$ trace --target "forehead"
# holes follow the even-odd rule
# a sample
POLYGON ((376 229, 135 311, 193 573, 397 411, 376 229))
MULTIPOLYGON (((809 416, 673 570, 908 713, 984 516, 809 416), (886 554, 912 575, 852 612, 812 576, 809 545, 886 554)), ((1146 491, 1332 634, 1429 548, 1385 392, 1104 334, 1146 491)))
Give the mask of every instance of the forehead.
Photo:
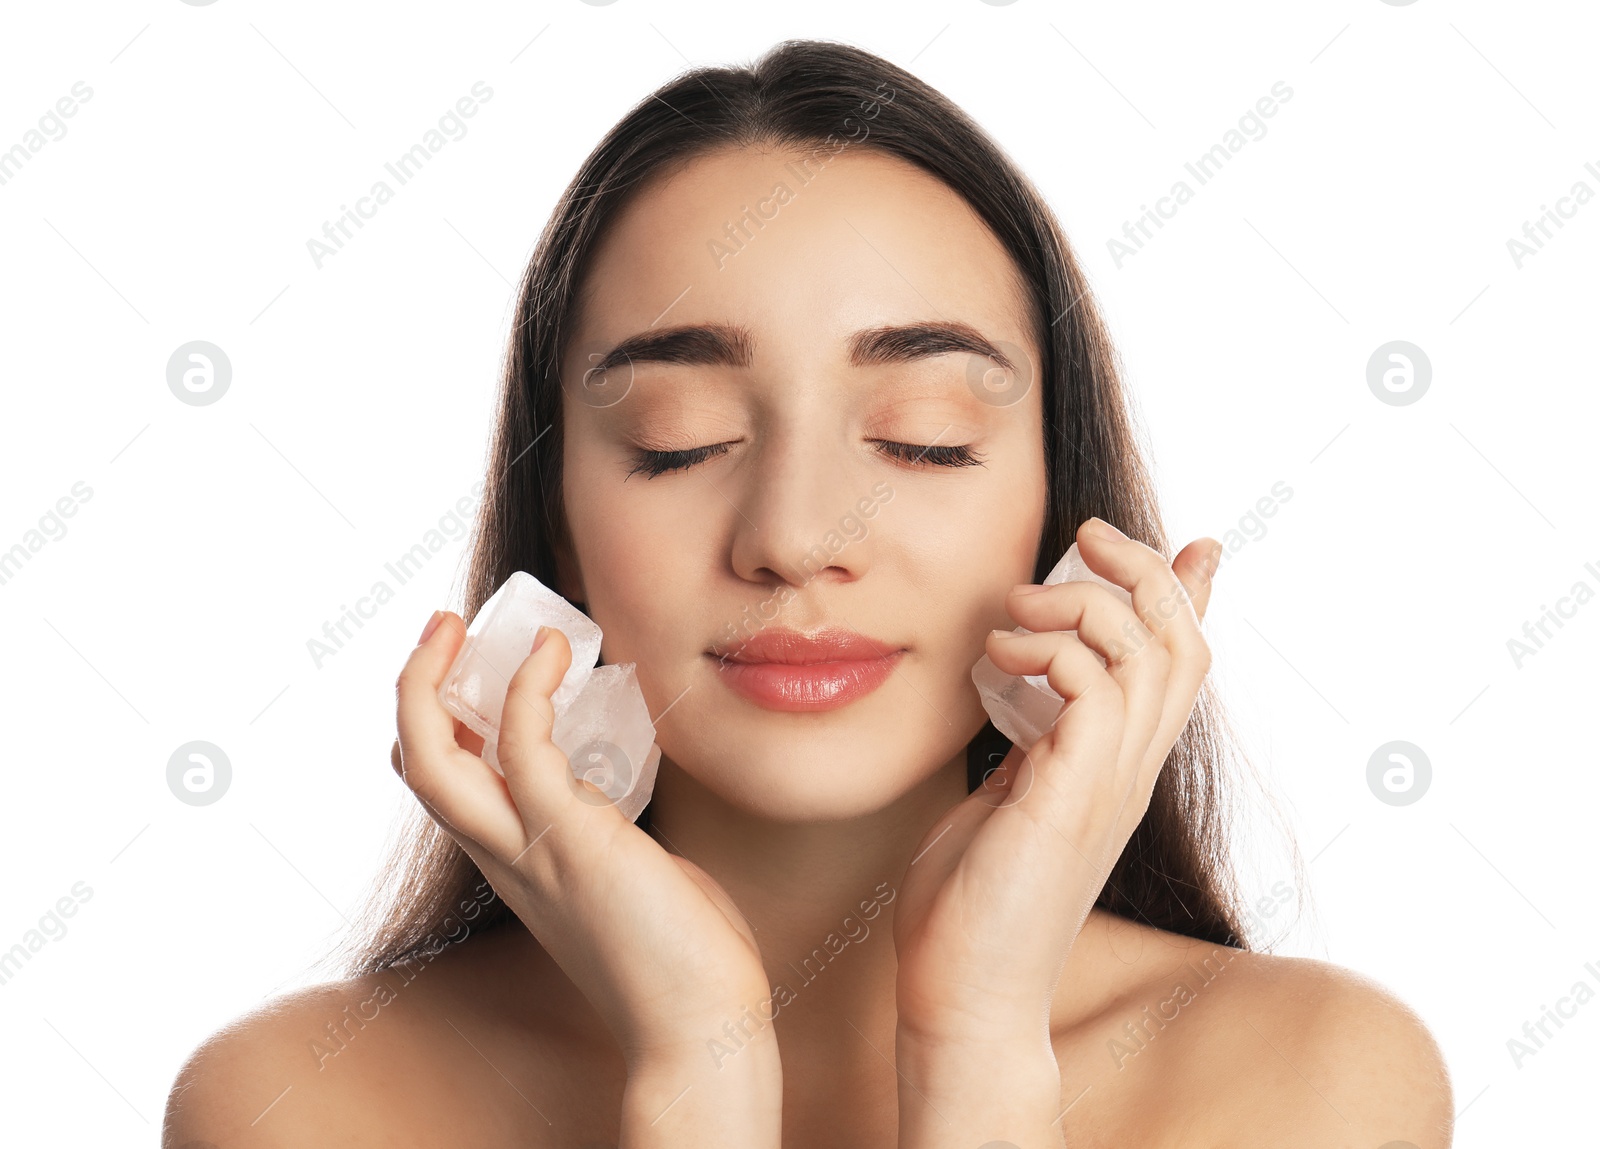
POLYGON ((605 351, 615 340, 649 328, 708 322, 738 323, 752 331, 756 364, 786 356, 846 355, 849 334, 873 325, 938 320, 968 324, 991 338, 1033 348, 1026 297, 1016 266, 994 235, 956 192, 915 165, 862 145, 835 146, 754 146, 710 152, 640 187, 603 237, 584 282, 573 351, 605 351))

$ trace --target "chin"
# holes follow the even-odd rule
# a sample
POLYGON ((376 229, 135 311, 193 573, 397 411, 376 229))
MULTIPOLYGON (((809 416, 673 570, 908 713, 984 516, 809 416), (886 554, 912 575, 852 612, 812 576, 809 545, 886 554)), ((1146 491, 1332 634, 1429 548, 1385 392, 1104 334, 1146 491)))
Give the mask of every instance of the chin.
POLYGON ((750 815, 775 821, 799 823, 846 820, 867 816, 888 807, 929 778, 952 756, 941 748, 911 744, 882 736, 863 737, 859 727, 827 730, 814 726, 807 730, 798 724, 789 734, 744 736, 724 724, 710 724, 724 733, 716 739, 696 738, 681 756, 663 757, 722 801, 750 815))

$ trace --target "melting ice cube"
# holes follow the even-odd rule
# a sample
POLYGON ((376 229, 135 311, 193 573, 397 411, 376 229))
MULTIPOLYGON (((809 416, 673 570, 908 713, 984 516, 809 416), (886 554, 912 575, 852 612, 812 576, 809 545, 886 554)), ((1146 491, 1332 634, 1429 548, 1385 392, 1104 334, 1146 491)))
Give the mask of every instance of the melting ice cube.
POLYGON ((572 649, 571 664, 551 700, 558 714, 581 691, 600 653, 602 632, 594 622, 528 573, 514 572, 483 606, 468 627, 467 638, 440 687, 440 701, 467 726, 485 739, 498 730, 509 680, 531 650, 534 634, 541 624, 562 630, 572 649))
POLYGON ((542 624, 561 630, 572 648, 572 662, 551 699, 556 713, 551 740, 567 755, 575 778, 588 778, 607 794, 631 822, 650 798, 660 753, 633 663, 596 667, 603 633, 593 621, 528 573, 514 572, 473 618, 464 643, 439 689, 439 699, 447 710, 484 739, 482 758, 502 775, 497 751, 498 735, 509 680, 531 649, 535 630, 542 624))
MULTIPOLYGON (((985 653, 972 668, 972 676, 985 709, 996 728, 1014 744, 1029 749, 1058 717, 1064 699, 1050 687, 1045 675, 1014 676, 999 670, 985 653)), ((1106 588, 1131 606, 1131 593, 1093 572, 1081 559, 1078 545, 1075 541, 1043 581, 1047 586, 1069 581, 1092 581, 1106 588)), ((1024 627, 1015 627, 1012 633, 1031 633, 1024 627)))
POLYGON ((653 787, 660 749, 653 743, 654 729, 638 683, 634 662, 595 667, 585 688, 553 724, 552 740, 569 758, 575 777, 592 782, 617 804, 630 821, 639 814, 653 787))

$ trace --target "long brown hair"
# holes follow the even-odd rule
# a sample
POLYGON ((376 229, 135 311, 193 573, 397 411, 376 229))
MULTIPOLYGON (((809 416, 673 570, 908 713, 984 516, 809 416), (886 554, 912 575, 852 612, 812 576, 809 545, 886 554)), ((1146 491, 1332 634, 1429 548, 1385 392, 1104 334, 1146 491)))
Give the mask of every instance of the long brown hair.
MULTIPOLYGON (((950 100, 911 74, 865 50, 831 41, 795 40, 780 43, 747 67, 696 67, 639 101, 601 140, 561 196, 521 281, 462 614, 469 619, 512 572, 525 569, 548 586, 557 586, 554 543, 565 529, 562 507, 561 363, 586 267, 608 224, 646 182, 714 148, 757 144, 834 150, 846 137, 917 165, 962 195, 1014 259, 1032 307, 1042 358, 1043 430, 1049 495, 1033 581, 1042 581, 1087 517, 1099 515, 1165 555, 1171 555, 1120 379, 1117 359, 1090 288, 1057 222, 1037 190, 990 137, 950 100)), ((1249 948, 1257 942, 1239 898, 1229 850, 1226 772, 1235 744, 1208 678, 1160 776, 1148 809, 1105 884, 1096 905, 1116 915, 1222 945, 1249 948)), ((468 932, 461 909, 473 905, 472 933, 515 920, 497 897, 478 913, 485 880, 471 859, 414 803, 360 916, 335 953, 348 977, 376 972, 468 932)), ((967 748, 969 792, 997 764, 1011 744, 988 722, 967 748)), ((1296 890, 1303 869, 1291 844, 1296 890)), ((648 804, 636 824, 649 828, 648 804)))

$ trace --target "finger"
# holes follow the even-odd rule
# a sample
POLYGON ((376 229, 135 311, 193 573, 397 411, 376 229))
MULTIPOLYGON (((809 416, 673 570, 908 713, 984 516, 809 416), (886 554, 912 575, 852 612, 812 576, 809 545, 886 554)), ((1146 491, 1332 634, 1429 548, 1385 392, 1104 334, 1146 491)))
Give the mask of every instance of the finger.
POLYGON ((985 651, 998 669, 1011 675, 1044 675, 1053 691, 1069 702, 1080 697, 1110 676, 1107 666, 1072 627, 1020 634, 1002 630, 991 631, 986 638, 985 651))
POLYGON ((485 762, 463 750, 455 740, 453 719, 437 698, 438 689, 465 637, 465 625, 455 613, 445 611, 430 635, 415 646, 396 681, 398 763, 392 751, 391 763, 428 811, 493 850, 513 846, 518 825, 504 785, 485 762))
POLYGON ((992 631, 985 649, 997 667, 1009 674, 1042 674, 1064 702, 1052 725, 1027 752, 1028 763, 1017 768, 1018 777, 1006 802, 1017 802, 1028 796, 1038 771, 1054 793, 1073 805, 1073 798, 1091 792, 1124 795, 1129 788, 1138 763, 1124 763, 1123 745, 1144 736, 1141 751, 1149 739, 1131 723, 1153 726, 1155 705, 1144 701, 1141 713, 1129 713, 1135 701, 1090 648, 1072 633, 1046 632, 1019 635, 992 631), (1113 763, 1109 769, 1098 771, 1100 777, 1080 778, 1074 765, 1081 761, 1113 763))
POLYGON ((404 665, 396 682, 398 733, 403 752, 412 749, 437 748, 448 738, 453 746, 451 717, 442 705, 426 706, 420 703, 431 698, 436 701, 438 687, 462 644, 466 627, 454 612, 444 612, 428 635, 419 641, 404 665))
POLYGON ((1162 646, 1155 642, 1127 659, 1100 667, 1093 651, 1071 633, 1047 632, 1018 635, 995 631, 990 656, 998 668, 1014 674, 1044 674, 1051 687, 1067 701, 1052 726, 1030 750, 1028 762, 1021 768, 1020 790, 1027 795, 1036 773, 1050 795, 1041 814, 1063 830, 1073 842, 1089 841, 1115 823, 1129 798, 1143 782, 1142 769, 1163 714, 1170 660, 1162 646), (1085 772, 1074 765, 1081 761, 1112 764, 1085 772))
MULTIPOLYGON (((1209 599, 1213 575, 1224 551, 1220 541, 1203 537, 1186 546, 1166 568, 1158 552, 1133 541, 1105 547, 1141 567, 1141 583, 1133 592, 1135 609, 1172 653, 1173 665, 1168 680, 1166 700, 1153 741, 1166 748, 1176 740, 1190 716, 1199 688, 1212 663, 1211 650, 1199 628, 1209 599), (1149 594, 1158 587, 1167 588, 1150 604, 1149 594)), ((1145 764, 1151 788, 1165 757, 1161 754, 1145 764)))
POLYGON ((1086 522, 1079 532, 1081 553, 1094 571, 1130 591, 1134 611, 1172 657, 1168 703, 1162 714, 1161 731, 1171 730, 1173 738, 1187 717, 1200 683, 1211 665, 1211 653, 1202 633, 1189 586, 1155 549, 1130 539, 1105 539, 1090 531, 1086 522))
MULTIPOLYGON (((458 719, 453 722, 453 734, 457 745, 468 752, 481 757, 484 740, 458 719)), ((391 765, 396 774, 403 776, 401 746, 398 736, 393 742, 391 753, 391 765)))
POLYGON ((1087 581, 1071 581, 1041 586, 1027 594, 1015 587, 1005 601, 1006 610, 1019 625, 1035 632, 1071 631, 1109 663, 1127 660, 1139 651, 1155 643, 1155 636, 1139 619, 1133 608, 1102 587, 1087 581))
POLYGON ((1161 711, 1134 787, 1140 806, 1147 804, 1169 749, 1187 723, 1201 684, 1211 665, 1211 650, 1199 628, 1209 598, 1212 576, 1221 557, 1223 545, 1211 538, 1196 540, 1182 550, 1169 567, 1158 551, 1133 540, 1101 538, 1091 531, 1080 529, 1080 538, 1090 540, 1089 548, 1080 547, 1093 570, 1130 590, 1136 612, 1173 656, 1166 680, 1161 711))
POLYGON ((1132 607, 1140 621, 1158 636, 1179 661, 1194 655, 1196 646, 1201 643, 1197 613, 1192 605, 1189 590, 1160 553, 1147 545, 1125 537, 1106 539, 1088 529, 1091 521, 1079 528, 1078 541, 1084 560, 1094 572, 1129 591, 1133 600, 1132 607))
POLYGON ((1174 573, 1184 585, 1197 618, 1203 622, 1209 601, 1213 580, 1223 554, 1223 544, 1207 537, 1190 543, 1175 558, 1172 564, 1174 573))
MULTIPOLYGON (((1104 588, 1088 582, 1076 581, 1049 585, 1030 594, 1013 593, 1007 600, 1007 610, 1035 634, 1018 637, 1046 639, 1042 644, 1019 644, 1015 653, 1031 659, 1035 665, 1046 665, 1055 648, 1048 636, 1060 637, 1061 632, 1073 632, 1086 647, 1106 660, 1105 669, 1125 692, 1128 730, 1146 738, 1137 748, 1141 757, 1162 716, 1172 658, 1168 650, 1135 616, 1133 609, 1104 588)), ((1046 673, 1041 669, 1013 670, 1004 666, 1008 673, 1046 673)))
POLYGON ((571 646, 563 631, 550 626, 539 643, 523 660, 510 678, 502 714, 497 752, 506 782, 530 833, 538 833, 563 811, 575 796, 570 760, 551 739, 555 713, 552 698, 571 665, 571 646))

